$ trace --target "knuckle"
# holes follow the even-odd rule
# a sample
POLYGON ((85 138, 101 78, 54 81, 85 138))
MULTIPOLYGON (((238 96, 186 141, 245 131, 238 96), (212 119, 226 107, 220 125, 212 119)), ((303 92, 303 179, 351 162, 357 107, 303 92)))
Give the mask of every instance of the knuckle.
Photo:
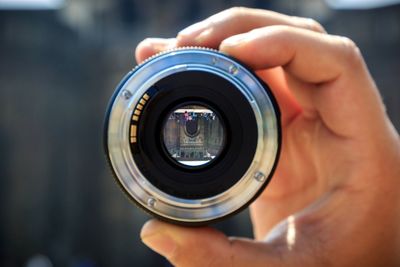
POLYGON ((302 17, 293 16, 291 17, 295 23, 301 27, 302 27, 309 30, 321 33, 326 33, 326 31, 322 25, 317 21, 314 19, 310 18, 306 18, 302 17))
POLYGON ((210 25, 214 26, 222 22, 233 22, 240 21, 246 12, 245 9, 247 8, 243 7, 235 6, 237 7, 231 7, 213 15, 207 19, 210 24, 210 25))
POLYGON ((344 59, 348 64, 353 66, 356 65, 362 65, 363 63, 363 59, 360 50, 354 41, 346 37, 338 37, 340 38, 341 48, 343 52, 344 58, 344 59))
POLYGON ((223 17, 225 17, 231 20, 240 20, 244 15, 245 17, 246 12, 246 8, 244 7, 238 6, 234 6, 236 7, 232 7, 221 12, 223 17))
POLYGON ((326 32, 324 28, 320 23, 313 19, 310 18, 306 20, 308 20, 308 25, 310 29, 317 32, 324 33, 326 32))
POLYGON ((236 7, 232 7, 226 10, 227 13, 232 16, 237 16, 241 15, 244 11, 245 8, 240 6, 234 6, 236 7))

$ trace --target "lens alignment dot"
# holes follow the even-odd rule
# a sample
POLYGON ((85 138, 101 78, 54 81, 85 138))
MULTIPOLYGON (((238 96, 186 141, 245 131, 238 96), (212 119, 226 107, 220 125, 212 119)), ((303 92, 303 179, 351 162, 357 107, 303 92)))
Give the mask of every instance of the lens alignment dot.
POLYGON ((186 166, 200 166, 205 165, 214 160, 219 155, 223 148, 225 141, 225 135, 223 126, 220 119, 214 111, 204 106, 198 105, 187 105, 174 110, 169 114, 163 129, 163 140, 170 157, 176 161, 186 166))

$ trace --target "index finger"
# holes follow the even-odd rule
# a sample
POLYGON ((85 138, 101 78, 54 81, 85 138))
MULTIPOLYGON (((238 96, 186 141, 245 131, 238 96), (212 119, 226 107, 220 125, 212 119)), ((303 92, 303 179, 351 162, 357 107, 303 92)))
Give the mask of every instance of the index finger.
POLYGON ((222 40, 230 36, 249 31, 256 28, 275 25, 285 25, 309 30, 317 32, 324 33, 325 31, 321 24, 310 18, 295 17, 267 10, 239 7, 234 7, 218 13, 202 21, 192 25, 180 32, 177 37, 178 41, 178 46, 204 46, 213 48, 217 48, 222 40))
POLYGON ((354 43, 347 38, 322 34, 286 26, 272 26, 257 29, 247 33, 236 35, 225 40, 221 43, 220 50, 240 60, 256 70, 281 66, 288 74, 309 85, 307 89, 295 87, 291 88, 299 98, 302 108, 319 116, 327 127, 339 136, 364 136, 368 132, 373 132, 372 128, 382 126, 384 119, 384 109, 378 92, 366 67, 359 50, 354 43))

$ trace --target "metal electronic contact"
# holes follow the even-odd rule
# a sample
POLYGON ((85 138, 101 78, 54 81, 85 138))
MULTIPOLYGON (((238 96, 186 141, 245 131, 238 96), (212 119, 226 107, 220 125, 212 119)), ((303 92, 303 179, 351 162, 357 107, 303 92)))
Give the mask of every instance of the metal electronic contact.
POLYGON ((279 110, 271 92, 252 72, 235 60, 214 50, 201 48, 180 48, 159 54, 147 60, 128 74, 119 85, 110 103, 105 123, 105 146, 107 155, 117 181, 130 198, 145 210, 162 219, 185 224, 204 224, 235 213, 248 205, 264 188, 269 181, 279 158, 280 144, 280 119, 279 110), (195 145, 202 143, 211 143, 209 150, 194 150, 195 145), (185 150, 184 142, 190 143, 193 151, 185 150), (239 177, 230 179, 230 174, 238 173, 239 177), (174 135, 182 133, 183 137, 180 139, 174 135), (180 127, 187 127, 181 132, 180 127), (223 177, 224 172, 229 176, 223 177))

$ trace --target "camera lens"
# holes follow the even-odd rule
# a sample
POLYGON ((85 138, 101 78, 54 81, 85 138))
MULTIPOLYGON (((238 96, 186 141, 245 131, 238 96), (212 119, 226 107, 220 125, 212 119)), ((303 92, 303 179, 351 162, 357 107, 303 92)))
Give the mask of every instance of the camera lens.
POLYGON ((116 181, 129 198, 141 208, 158 218, 175 223, 189 225, 203 225, 228 217, 247 207, 262 192, 269 182, 278 162, 281 143, 280 112, 273 95, 267 85, 238 61, 214 50, 202 48, 181 48, 161 53, 150 58, 132 70, 119 84, 112 97, 106 114, 104 132, 104 143, 105 151, 116 181))
POLYGON ((204 166, 209 164, 217 157, 218 157, 224 146, 225 138, 225 131, 218 115, 209 107, 198 104, 199 105, 185 105, 177 108, 168 114, 163 130, 163 140, 165 147, 168 152, 170 157, 177 162, 185 166, 196 167, 204 166))

